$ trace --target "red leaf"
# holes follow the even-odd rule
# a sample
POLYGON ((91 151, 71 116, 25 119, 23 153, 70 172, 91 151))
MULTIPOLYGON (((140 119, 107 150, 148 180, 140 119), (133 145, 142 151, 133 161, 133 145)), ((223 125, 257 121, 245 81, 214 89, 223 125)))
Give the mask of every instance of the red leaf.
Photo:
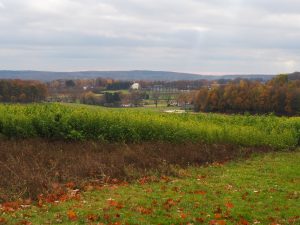
POLYGON ((73 182, 68 182, 70 183, 66 183, 65 186, 66 187, 72 189, 75 187, 75 183, 73 182))
POLYGON ((106 221, 110 220, 110 215, 106 214, 103 215, 105 216, 103 216, 105 220, 108 220, 106 221))
POLYGON ((88 216, 87 214, 87 219, 91 222, 93 222, 97 220, 98 220, 99 217, 97 215, 93 214, 89 214, 88 216))
POLYGON ((198 222, 203 223, 205 220, 206 219, 200 218, 199 218, 194 219, 198 222))
POLYGON ((13 212, 20 208, 20 204, 17 202, 6 202, 2 204, 2 208, 4 212, 13 212))
POLYGON ((23 220, 18 223, 16 224, 23 225, 32 225, 32 223, 26 220, 23 220))

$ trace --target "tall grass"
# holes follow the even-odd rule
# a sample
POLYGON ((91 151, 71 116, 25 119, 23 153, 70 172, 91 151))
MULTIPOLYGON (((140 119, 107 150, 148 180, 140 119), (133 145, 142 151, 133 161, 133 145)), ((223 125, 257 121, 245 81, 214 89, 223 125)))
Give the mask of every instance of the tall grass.
POLYGON ((202 142, 212 144, 231 144, 243 146, 269 146, 275 148, 291 148, 299 145, 300 133, 300 117, 291 118, 271 116, 251 116, 231 115, 205 114, 190 114, 178 115, 132 110, 93 108, 82 106, 71 106, 56 104, 32 104, 30 105, 0 105, 0 136, 11 138, 32 138, 37 137, 51 139, 100 140, 112 142, 132 142, 155 141, 182 142, 202 142))

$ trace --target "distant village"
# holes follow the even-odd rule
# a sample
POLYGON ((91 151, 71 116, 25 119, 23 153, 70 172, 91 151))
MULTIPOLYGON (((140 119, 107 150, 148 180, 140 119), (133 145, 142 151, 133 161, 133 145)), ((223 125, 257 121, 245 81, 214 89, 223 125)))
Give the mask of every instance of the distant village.
POLYGON ((82 104, 100 105, 108 107, 156 107, 164 105, 167 107, 178 107, 184 109, 193 109, 193 101, 194 91, 195 91, 202 87, 212 88, 212 86, 221 85, 215 81, 200 80, 196 81, 124 81, 99 78, 97 79, 60 80, 51 81, 47 83, 49 93, 48 102, 84 103, 82 104))

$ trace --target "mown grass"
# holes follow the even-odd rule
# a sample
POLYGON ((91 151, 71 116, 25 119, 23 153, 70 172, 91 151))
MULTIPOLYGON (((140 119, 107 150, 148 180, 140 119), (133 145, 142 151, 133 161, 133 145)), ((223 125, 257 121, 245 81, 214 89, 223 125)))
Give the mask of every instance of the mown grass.
POLYGON ((300 178, 300 151, 292 152, 270 153, 254 157, 246 161, 232 162, 225 165, 214 164, 206 167, 192 167, 185 170, 179 169, 180 178, 162 178, 158 181, 153 182, 146 178, 129 185, 109 185, 96 188, 81 194, 81 199, 51 204, 46 204, 41 207, 31 206, 27 209, 10 212, 2 212, 1 218, 9 224, 14 224, 21 221, 30 222, 34 224, 85 224, 89 222, 93 224, 299 224, 300 208, 299 192, 300 178))
POLYGON ((293 148, 299 144, 300 132, 300 117, 291 118, 270 116, 249 116, 206 114, 196 114, 175 115, 145 111, 141 111, 133 109, 106 109, 94 107, 77 106, 75 107, 65 105, 53 104, 34 104, 32 105, 0 105, 0 136, 11 138, 30 138, 39 137, 49 139, 101 140, 112 142, 124 142, 128 143, 133 142, 157 141, 178 142, 202 142, 212 144, 231 144, 243 146, 267 146, 279 149, 286 148, 293 148))

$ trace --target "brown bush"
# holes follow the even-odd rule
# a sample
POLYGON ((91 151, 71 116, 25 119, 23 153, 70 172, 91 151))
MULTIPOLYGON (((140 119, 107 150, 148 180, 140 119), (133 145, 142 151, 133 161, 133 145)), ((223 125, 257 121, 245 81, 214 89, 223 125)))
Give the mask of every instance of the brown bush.
POLYGON ((38 194, 51 192, 54 184, 63 184, 72 181, 79 185, 88 182, 95 180, 98 182, 105 180, 109 177, 129 181, 136 178, 154 173, 162 175, 176 175, 175 166, 185 167, 191 165, 201 165, 217 161, 221 162, 229 160, 234 158, 247 156, 253 152, 258 152, 271 150, 266 148, 244 148, 227 145, 209 145, 200 143, 196 144, 189 143, 183 144, 159 143, 127 144, 112 144, 97 142, 72 142, 36 140, 0 140, 0 202, 20 198, 36 198, 38 194))

